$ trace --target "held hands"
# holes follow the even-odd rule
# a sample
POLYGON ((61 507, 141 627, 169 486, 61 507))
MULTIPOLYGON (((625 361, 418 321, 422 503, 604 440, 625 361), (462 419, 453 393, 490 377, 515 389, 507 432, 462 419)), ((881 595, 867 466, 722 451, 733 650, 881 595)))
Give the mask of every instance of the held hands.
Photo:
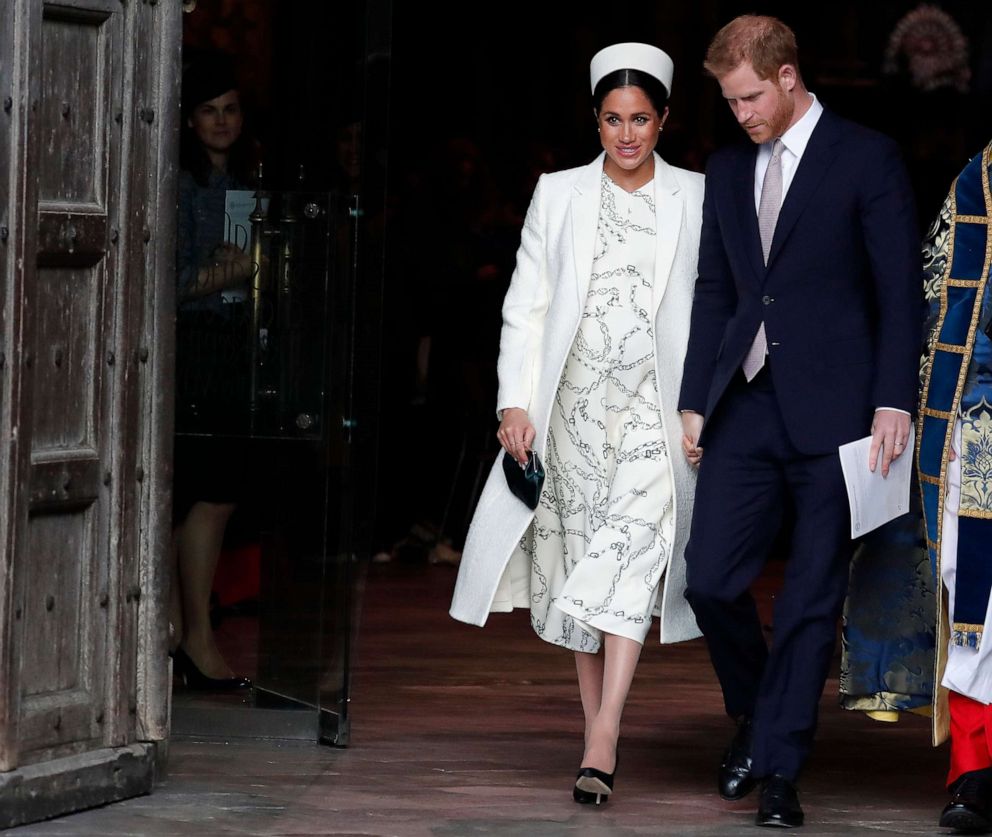
POLYGON ((703 416, 697 412, 683 411, 681 417, 683 430, 682 445, 683 451, 689 463, 694 466, 698 466, 701 460, 703 449, 697 445, 703 424, 703 416))
POLYGON ((894 410, 879 409, 875 412, 872 427, 872 441, 869 454, 869 469, 874 473, 881 452, 882 477, 887 477, 890 464, 901 456, 905 451, 905 446, 909 435, 910 423, 910 415, 894 410))
POLYGON ((497 433, 498 440, 507 453, 523 465, 527 463, 527 451, 531 449, 536 435, 535 429, 530 421, 526 411, 520 408, 508 408, 503 410, 501 423, 497 433))

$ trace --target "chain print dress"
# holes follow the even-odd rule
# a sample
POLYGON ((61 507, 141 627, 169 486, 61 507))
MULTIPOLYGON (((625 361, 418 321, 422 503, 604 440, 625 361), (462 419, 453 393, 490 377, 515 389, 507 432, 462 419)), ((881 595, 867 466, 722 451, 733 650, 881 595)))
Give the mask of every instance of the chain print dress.
POLYGON ((661 578, 669 559, 675 526, 669 458, 663 432, 656 378, 652 293, 656 240, 656 220, 652 182, 629 194, 604 174, 592 275, 581 322, 565 366, 550 417, 544 490, 532 524, 519 545, 530 559, 531 625, 542 639, 573 650, 597 652, 604 631, 643 642, 649 629, 661 578))

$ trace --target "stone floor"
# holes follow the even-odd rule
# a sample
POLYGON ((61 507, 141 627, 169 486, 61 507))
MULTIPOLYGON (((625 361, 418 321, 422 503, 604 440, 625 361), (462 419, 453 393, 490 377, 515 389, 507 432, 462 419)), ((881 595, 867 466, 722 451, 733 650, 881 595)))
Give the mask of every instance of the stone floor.
MULTIPOLYGON (((485 631, 455 623, 445 613, 455 574, 449 566, 373 566, 368 583, 354 676, 352 747, 342 751, 305 743, 245 739, 173 738, 168 773, 150 796, 14 830, 14 835, 353 835, 547 837, 633 837, 637 835, 753 835, 754 796, 736 804, 721 802, 713 790, 715 766, 730 731, 701 642, 670 646, 647 644, 628 704, 615 794, 601 809, 574 805, 569 790, 581 753, 581 714, 570 655, 535 639, 523 613, 495 616, 485 631)), ((837 680, 830 680, 823 698, 818 746, 801 784, 808 823, 803 835, 936 834, 947 751, 930 749, 927 720, 910 716, 895 724, 881 724, 837 708, 837 680)))

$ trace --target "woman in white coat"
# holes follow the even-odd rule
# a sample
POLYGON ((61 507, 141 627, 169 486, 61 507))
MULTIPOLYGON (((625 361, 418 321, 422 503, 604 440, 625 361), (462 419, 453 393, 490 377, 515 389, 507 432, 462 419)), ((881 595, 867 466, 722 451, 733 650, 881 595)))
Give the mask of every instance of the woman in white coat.
POLYGON ((683 595, 685 584, 684 548, 690 520, 695 476, 681 449, 681 423, 676 407, 686 349, 701 222, 703 176, 667 165, 654 151, 668 114, 673 65, 667 54, 650 45, 626 43, 602 49, 591 61, 593 105, 604 153, 587 166, 541 176, 527 214, 515 270, 504 304, 499 360, 498 437, 503 447, 482 494, 464 548, 451 613, 457 619, 482 626, 491 612, 529 606, 532 626, 541 638, 574 651, 585 721, 585 750, 572 795, 577 802, 599 802, 612 792, 621 715, 639 655, 654 614, 660 614, 662 643, 694 638, 700 634, 683 595), (547 475, 537 509, 531 512, 507 487, 500 458, 508 455, 524 463, 531 448, 544 460, 547 475))

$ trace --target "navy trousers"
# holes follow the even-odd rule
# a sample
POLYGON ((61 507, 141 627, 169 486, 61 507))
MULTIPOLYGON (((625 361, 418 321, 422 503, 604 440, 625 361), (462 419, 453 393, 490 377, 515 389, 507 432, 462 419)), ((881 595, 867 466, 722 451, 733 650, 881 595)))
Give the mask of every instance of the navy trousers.
POLYGON ((722 398, 707 427, 687 554, 687 597, 705 637, 729 715, 753 717, 753 773, 758 778, 776 773, 795 780, 810 751, 820 699, 836 642, 836 626, 846 592, 853 544, 850 538, 850 515, 838 453, 811 456, 800 453, 790 442, 777 402, 770 374, 765 367, 750 384, 739 374, 722 398), (749 589, 762 570, 780 524, 782 507, 790 497, 796 514, 782 588, 775 601, 772 641, 768 648, 749 589))

